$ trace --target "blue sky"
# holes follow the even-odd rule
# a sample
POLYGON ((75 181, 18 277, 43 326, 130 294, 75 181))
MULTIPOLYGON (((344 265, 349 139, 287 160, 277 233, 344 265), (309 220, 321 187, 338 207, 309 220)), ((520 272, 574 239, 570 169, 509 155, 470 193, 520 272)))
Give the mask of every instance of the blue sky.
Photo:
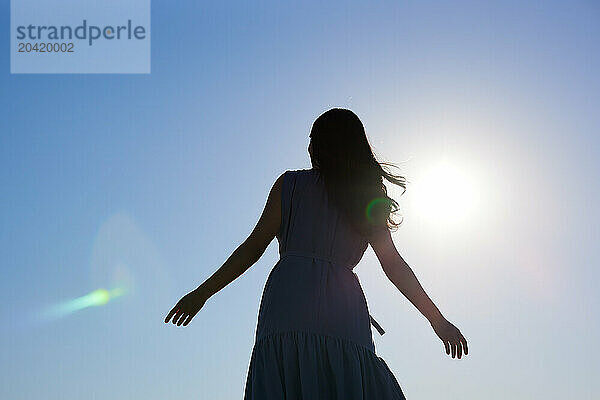
POLYGON ((447 357, 429 325, 385 277, 370 248, 356 269, 373 315, 388 333, 374 338, 376 346, 410 399, 591 399, 596 397, 600 298, 598 294, 599 178, 600 7, 593 1, 503 2, 304 2, 297 4, 274 2, 213 4, 187 1, 152 4, 152 73, 148 75, 10 75, 9 1, 0 7, 0 23, 3 27, 0 84, 0 244, 1 262, 0 397, 8 399, 128 399, 241 398, 253 342, 260 296, 267 276, 277 259, 276 241, 250 270, 211 299, 189 327, 180 329, 161 322, 174 302, 213 273, 253 228, 274 179, 287 169, 309 168, 308 135, 313 119, 332 106, 351 108, 361 117, 374 149, 383 161, 399 162, 410 185, 400 200, 405 222, 393 236, 398 248, 446 317, 458 326, 470 342, 470 355, 459 361, 447 357), (39 317, 46 307, 110 286, 118 279, 130 282, 130 292, 99 307, 87 308, 56 320, 39 317))

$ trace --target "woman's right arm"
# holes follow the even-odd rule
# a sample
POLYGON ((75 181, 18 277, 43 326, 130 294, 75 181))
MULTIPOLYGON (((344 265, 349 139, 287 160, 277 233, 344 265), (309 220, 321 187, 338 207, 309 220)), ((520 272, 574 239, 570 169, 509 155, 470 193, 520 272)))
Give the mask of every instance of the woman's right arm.
POLYGON ((369 241, 381 265, 384 272, 388 278, 409 301, 419 310, 421 314, 427 318, 435 332, 444 344, 447 354, 452 353, 453 359, 456 356, 461 359, 463 353, 468 354, 467 341, 457 328, 445 319, 437 307, 429 297, 421 285, 411 268, 399 254, 392 240, 391 235, 389 230, 385 230, 372 236, 369 241))

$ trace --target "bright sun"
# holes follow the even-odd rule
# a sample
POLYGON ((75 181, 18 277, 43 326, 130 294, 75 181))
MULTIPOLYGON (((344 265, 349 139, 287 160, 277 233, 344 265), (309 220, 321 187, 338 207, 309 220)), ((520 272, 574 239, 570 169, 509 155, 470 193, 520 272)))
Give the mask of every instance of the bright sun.
POLYGON ((479 186, 474 178, 474 171, 469 171, 446 161, 442 161, 425 172, 415 180, 411 188, 413 192, 414 208, 417 214, 421 217, 439 225, 464 225, 471 219, 476 217, 477 208, 479 204, 479 186))

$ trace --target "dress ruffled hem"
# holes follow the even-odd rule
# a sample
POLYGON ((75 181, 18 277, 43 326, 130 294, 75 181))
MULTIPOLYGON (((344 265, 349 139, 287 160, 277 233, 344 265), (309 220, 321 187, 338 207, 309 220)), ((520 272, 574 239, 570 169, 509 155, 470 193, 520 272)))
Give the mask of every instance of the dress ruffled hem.
POLYGON ((271 334, 258 339, 253 348, 246 382, 244 400, 405 400, 405 397, 395 377, 383 359, 370 349, 347 339, 309 332, 295 331, 288 331, 271 334))

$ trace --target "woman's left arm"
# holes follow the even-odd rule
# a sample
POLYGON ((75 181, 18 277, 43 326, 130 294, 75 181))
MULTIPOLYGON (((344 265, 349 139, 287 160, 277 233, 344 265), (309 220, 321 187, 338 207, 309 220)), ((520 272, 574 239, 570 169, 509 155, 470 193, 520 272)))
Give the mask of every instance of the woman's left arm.
POLYGON ((186 326, 198 312, 207 300, 241 275, 253 265, 262 255, 279 230, 281 221, 281 193, 283 178, 283 174, 276 180, 271 189, 261 216, 253 230, 244 242, 238 246, 222 266, 197 288, 183 297, 171 310, 165 319, 166 324, 172 319, 173 324, 186 326))

